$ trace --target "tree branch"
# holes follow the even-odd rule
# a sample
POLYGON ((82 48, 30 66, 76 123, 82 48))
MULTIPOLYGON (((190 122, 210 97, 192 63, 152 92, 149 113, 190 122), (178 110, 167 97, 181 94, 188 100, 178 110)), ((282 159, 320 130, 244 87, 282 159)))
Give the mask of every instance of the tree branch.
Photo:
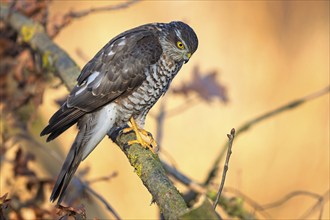
POLYGON ((76 63, 70 58, 68 54, 52 41, 46 33, 43 27, 39 23, 35 22, 31 19, 17 12, 11 11, 5 6, 1 4, 0 11, 0 16, 1 20, 4 20, 7 25, 11 26, 14 30, 18 32, 23 41, 28 44, 31 48, 41 55, 42 59, 42 64, 44 68, 50 70, 54 70, 64 83, 68 89, 73 88, 76 82, 76 78, 80 72, 80 69, 76 63))
POLYGON ((78 11, 72 11, 65 15, 66 16, 68 16, 72 18, 80 18, 88 15, 91 13, 109 11, 123 9, 127 8, 133 4, 138 2, 138 0, 129 0, 129 1, 117 4, 118 5, 110 5, 99 7, 91 8, 86 10, 78 11))
POLYGON ((128 0, 130 1, 120 3, 115 5, 109 5, 100 7, 96 7, 80 11, 71 11, 66 14, 63 15, 63 22, 58 25, 54 25, 54 31, 51 35, 51 38, 53 38, 59 34, 62 29, 71 24, 71 23, 74 19, 81 18, 96 12, 103 12, 107 11, 118 10, 127 8, 132 5, 138 2, 140 0, 128 0))
POLYGON ((228 170, 229 161, 232 151, 232 146, 234 139, 235 135, 235 131, 234 127, 231 131, 231 133, 227 135, 229 139, 227 153, 226 159, 225 161, 223 173, 221 182, 216 198, 214 202, 213 207, 215 209, 217 205, 221 194, 223 189, 226 177, 226 174, 228 170))
POLYGON ((123 151, 129 160, 130 164, 134 167, 136 173, 140 178, 153 197, 153 201, 157 203, 162 213, 166 219, 173 219, 177 218, 183 214, 188 211, 187 206, 180 193, 174 186, 167 176, 165 171, 158 157, 158 155, 154 154, 150 151, 145 149, 139 144, 134 144, 130 146, 126 145, 128 141, 136 139, 134 133, 118 135, 115 141, 118 145, 123 151))
MULTIPOLYGON (((156 155, 137 144, 128 147, 126 143, 130 140, 136 139, 134 134, 123 134, 116 137, 116 142, 126 155, 128 158, 130 163, 135 169, 137 174, 140 178, 153 197, 153 201, 157 203, 166 219, 175 219, 189 211, 184 200, 181 195, 168 178, 157 155, 156 155)), ((17 12, 12 12, 5 6, 1 6, 0 11, 0 18, 5 21, 5 23, 13 28, 20 35, 24 42, 30 46, 34 51, 42 55, 44 61, 43 66, 46 66, 48 70, 53 70, 66 86, 69 90, 73 88, 76 83, 76 79, 80 72, 80 68, 76 64, 62 49, 51 40, 44 30, 44 28, 39 24, 17 12)))

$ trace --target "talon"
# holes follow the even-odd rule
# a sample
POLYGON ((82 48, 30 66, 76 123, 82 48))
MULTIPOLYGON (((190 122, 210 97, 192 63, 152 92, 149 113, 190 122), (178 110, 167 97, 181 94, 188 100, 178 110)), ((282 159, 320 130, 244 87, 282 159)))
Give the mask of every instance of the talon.
POLYGON ((134 130, 132 127, 126 127, 128 128, 124 128, 122 131, 122 133, 124 133, 125 134, 130 132, 134 130))
POLYGON ((145 130, 138 127, 133 117, 131 117, 130 120, 132 127, 130 127, 123 129, 122 133, 127 133, 131 131, 134 131, 136 135, 136 140, 132 140, 127 143, 129 145, 135 144, 135 143, 139 144, 145 148, 147 148, 153 152, 153 153, 157 153, 158 151, 158 146, 151 133, 145 130), (149 138, 149 142, 148 142, 142 138, 141 134, 149 138))

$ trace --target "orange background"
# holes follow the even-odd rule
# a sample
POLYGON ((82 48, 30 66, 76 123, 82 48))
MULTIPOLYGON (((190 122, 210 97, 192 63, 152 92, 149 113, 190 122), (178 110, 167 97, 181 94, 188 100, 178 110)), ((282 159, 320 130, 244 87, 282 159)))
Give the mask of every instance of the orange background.
MULTIPOLYGON (((114 36, 132 27, 151 22, 168 22, 174 20, 183 20, 193 27, 199 38, 199 48, 171 85, 175 87, 190 79, 193 67, 198 65, 203 73, 216 69, 220 74, 217 79, 227 86, 230 101, 226 105, 217 101, 207 104, 201 102, 180 114, 165 121, 165 126, 162 146, 174 159, 179 169, 196 181, 203 181, 222 145, 227 139, 226 135, 232 127, 237 128, 245 122, 265 112, 321 89, 329 84, 329 1, 258 1, 254 2, 200 1, 143 1, 122 10, 96 13, 75 21, 70 26, 63 30, 55 40, 82 67, 87 62, 77 55, 77 48, 84 52, 89 59, 114 36)), ((237 138, 234 144, 226 185, 237 188, 261 204, 269 203, 294 190, 305 190, 322 194, 329 189, 329 95, 327 94, 291 111, 286 112, 259 124, 237 138)), ((82 164, 80 168, 90 166, 91 170, 86 179, 92 179, 117 171, 119 175, 110 181, 93 184, 93 188, 105 197, 114 207, 123 219, 152 219, 157 217, 157 205, 150 205, 152 198, 129 164, 127 159, 115 144, 106 138, 82 164)), ((268 211, 275 219, 292 219, 297 218, 316 202, 312 198, 297 197, 282 206, 268 211)), ((61 15, 72 9, 76 11, 104 5, 115 4, 119 2, 93 1, 53 1, 49 16, 61 15)), ((62 86, 59 90, 50 88, 45 93, 45 102, 40 110, 45 123, 56 110, 54 99, 62 97, 68 92, 62 86)), ((76 133, 75 127, 60 137, 55 143, 61 144, 63 156, 68 151, 76 133)), ((94 205, 86 203, 88 217, 110 218, 102 205, 95 211, 89 210, 94 205)), ((183 97, 168 95, 166 102, 168 110, 185 102, 183 97)), ((155 121, 149 117, 146 122, 146 129, 155 132, 155 121)), ((62 161, 52 168, 52 175, 57 176, 62 161)), ((327 202, 322 219, 329 219, 329 207, 327 202)), ((151 110, 154 114, 158 112, 159 103, 151 110)), ((310 217, 318 218, 316 214, 310 217)))

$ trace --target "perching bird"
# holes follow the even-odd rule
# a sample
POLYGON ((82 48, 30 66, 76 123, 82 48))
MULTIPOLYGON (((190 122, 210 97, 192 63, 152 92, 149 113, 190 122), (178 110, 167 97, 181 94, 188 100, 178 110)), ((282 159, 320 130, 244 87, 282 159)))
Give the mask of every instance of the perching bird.
POLYGON ((119 34, 103 47, 83 68, 77 80, 77 84, 72 90, 66 101, 56 113, 50 118, 48 126, 42 131, 40 135, 49 135, 46 141, 51 141, 77 122, 79 131, 63 165, 52 192, 50 199, 53 203, 58 198, 58 205, 62 200, 69 183, 82 160, 86 158, 106 135, 126 126, 129 121, 132 127, 124 129, 124 133, 133 129, 138 139, 127 144, 139 143, 146 148, 152 149, 155 143, 149 133, 143 129, 147 113, 157 101, 167 90, 172 80, 181 68, 183 64, 187 62, 198 47, 198 39, 192 28, 183 22, 176 21, 169 23, 153 23, 140 26, 119 34), (142 136, 149 136, 150 141, 146 141, 142 136))

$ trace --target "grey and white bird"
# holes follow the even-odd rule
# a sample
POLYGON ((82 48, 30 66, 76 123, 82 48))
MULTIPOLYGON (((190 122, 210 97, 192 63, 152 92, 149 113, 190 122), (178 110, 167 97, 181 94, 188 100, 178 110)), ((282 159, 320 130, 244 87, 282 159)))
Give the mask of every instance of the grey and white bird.
POLYGON ((67 187, 82 160, 86 158, 106 135, 125 127, 130 123, 130 127, 124 131, 134 130, 138 139, 127 144, 140 143, 143 147, 152 149, 154 142, 152 138, 147 142, 143 136, 150 134, 143 129, 147 113, 162 95, 167 91, 172 80, 181 68, 183 64, 187 62, 198 47, 198 38, 191 27, 181 21, 176 21, 168 23, 151 23, 134 28, 122 33, 110 40, 83 68, 77 80, 77 84, 70 93, 66 101, 56 113, 50 118, 49 123, 42 131, 40 135, 49 135, 46 141, 51 141, 77 122, 79 131, 66 158, 53 189, 50 199, 53 202, 58 199, 58 203, 62 202, 67 187))

